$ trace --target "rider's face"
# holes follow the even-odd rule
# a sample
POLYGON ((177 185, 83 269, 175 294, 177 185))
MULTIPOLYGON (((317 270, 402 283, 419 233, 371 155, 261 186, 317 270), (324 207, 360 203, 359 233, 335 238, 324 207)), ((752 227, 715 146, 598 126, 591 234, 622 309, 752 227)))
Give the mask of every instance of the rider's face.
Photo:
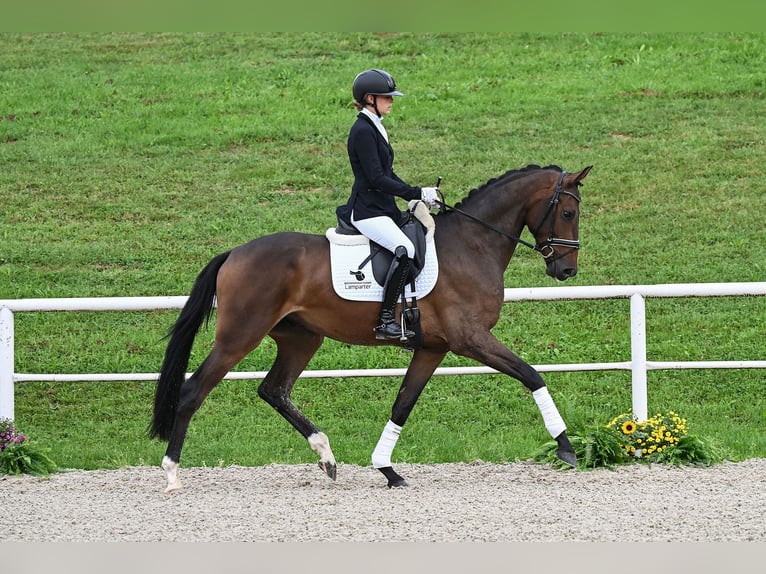
POLYGON ((368 95, 368 102, 371 106, 373 103, 373 98, 376 99, 378 111, 382 117, 390 113, 393 103, 394 98, 391 96, 380 95, 376 96, 368 95))

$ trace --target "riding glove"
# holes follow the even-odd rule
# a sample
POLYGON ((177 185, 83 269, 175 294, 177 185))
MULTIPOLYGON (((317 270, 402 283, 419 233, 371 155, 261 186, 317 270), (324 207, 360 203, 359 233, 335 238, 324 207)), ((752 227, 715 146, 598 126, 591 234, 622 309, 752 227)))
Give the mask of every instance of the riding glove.
POLYGON ((422 199, 429 207, 433 208, 438 206, 438 188, 434 187, 425 187, 421 188, 422 199))

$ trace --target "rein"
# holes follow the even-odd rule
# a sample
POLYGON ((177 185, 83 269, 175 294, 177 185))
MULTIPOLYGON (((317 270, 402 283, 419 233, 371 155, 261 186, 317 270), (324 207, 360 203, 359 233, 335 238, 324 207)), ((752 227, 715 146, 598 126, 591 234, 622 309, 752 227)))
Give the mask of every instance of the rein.
MULTIPOLYGON (((579 250, 580 246, 580 241, 557 238, 553 235, 555 221, 555 217, 551 219, 551 226, 548 237, 545 241, 533 244, 496 227, 493 225, 442 201, 436 200, 441 212, 450 211, 454 211, 515 242, 523 245, 539 253, 547 261, 555 255, 554 245, 565 247, 570 247, 574 250, 579 250), (545 252, 546 248, 550 251, 545 252)), ((559 201, 560 194, 564 193, 574 198, 579 202, 580 198, 570 192, 563 190, 560 186, 568 172, 562 172, 557 182, 552 198, 548 203, 548 207, 539 226, 533 231, 534 236, 548 217, 555 209, 559 201)))

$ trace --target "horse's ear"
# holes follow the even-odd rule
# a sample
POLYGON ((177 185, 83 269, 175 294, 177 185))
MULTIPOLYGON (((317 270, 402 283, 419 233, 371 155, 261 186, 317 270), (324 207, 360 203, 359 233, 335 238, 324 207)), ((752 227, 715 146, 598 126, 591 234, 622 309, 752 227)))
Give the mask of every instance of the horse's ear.
POLYGON ((582 170, 582 171, 575 175, 574 180, 573 178, 573 183, 577 185, 580 185, 581 181, 585 178, 593 167, 592 165, 587 167, 582 170))

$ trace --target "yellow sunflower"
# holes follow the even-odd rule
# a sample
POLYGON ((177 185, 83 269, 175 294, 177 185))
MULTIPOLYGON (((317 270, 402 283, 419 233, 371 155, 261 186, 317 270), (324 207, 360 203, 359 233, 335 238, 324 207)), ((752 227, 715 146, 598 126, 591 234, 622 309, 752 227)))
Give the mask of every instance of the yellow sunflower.
POLYGON ((634 422, 630 421, 627 421, 622 424, 621 429, 623 433, 627 435, 632 434, 636 431, 636 426, 634 422))

